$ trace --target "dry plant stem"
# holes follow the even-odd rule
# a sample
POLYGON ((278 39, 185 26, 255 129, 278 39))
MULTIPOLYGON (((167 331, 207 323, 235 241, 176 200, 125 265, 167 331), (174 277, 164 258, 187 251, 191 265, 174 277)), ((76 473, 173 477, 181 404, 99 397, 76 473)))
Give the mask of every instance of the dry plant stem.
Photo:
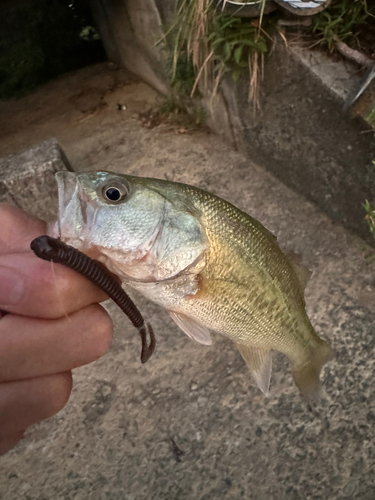
MULTIPOLYGON (((263 80, 264 66, 264 57, 261 53, 261 61, 259 66, 259 51, 255 51, 251 54, 249 54, 249 69, 250 77, 248 98, 249 102, 253 101, 253 110, 254 116, 259 109, 260 111, 259 92, 259 80, 263 80)), ((262 29, 262 25, 265 8, 266 0, 263 0, 262 3, 259 21, 257 39, 261 36, 261 32, 266 32, 262 29)))
POLYGON ((266 0, 263 0, 261 8, 260 16, 259 21, 259 30, 258 37, 260 34, 261 28, 264 14, 265 8, 266 0))
POLYGON ((210 58, 208 54, 209 50, 206 39, 207 39, 207 27, 209 23, 207 21, 210 7, 214 0, 195 0, 195 5, 194 15, 192 23, 193 28, 189 38, 188 47, 188 54, 191 55, 193 65, 198 74, 203 67, 201 74, 203 73, 205 82, 206 87, 209 73, 208 62, 210 58))
POLYGON ((375 61, 369 58, 362 53, 356 50, 351 48, 337 37, 336 40, 336 48, 341 55, 354 62, 362 66, 366 67, 370 67, 374 65, 375 61))
POLYGON ((259 81, 263 78, 264 68, 264 55, 256 51, 252 52, 254 53, 249 54, 249 69, 250 77, 248 98, 249 102, 253 102, 253 110, 255 114, 260 109, 259 94, 259 81), (259 54, 260 56, 260 63, 259 60, 259 54))
POLYGON ((223 65, 220 69, 218 74, 216 78, 210 101, 210 104, 211 112, 213 112, 213 107, 212 109, 213 101, 213 100, 217 94, 218 88, 222 77, 224 73, 224 67, 223 65))
POLYGON ((204 69, 213 55, 214 53, 213 49, 208 56, 206 58, 204 62, 200 68, 197 76, 194 83, 193 88, 191 92, 190 97, 193 97, 194 94, 197 86, 202 75, 204 69))
MULTIPOLYGON (((285 45, 285 47, 288 47, 288 42, 286 37, 284 33, 280 28, 278 31, 278 33, 282 39, 285 45)), ((273 52, 275 45, 274 43, 273 45, 269 55, 271 55, 273 52)))

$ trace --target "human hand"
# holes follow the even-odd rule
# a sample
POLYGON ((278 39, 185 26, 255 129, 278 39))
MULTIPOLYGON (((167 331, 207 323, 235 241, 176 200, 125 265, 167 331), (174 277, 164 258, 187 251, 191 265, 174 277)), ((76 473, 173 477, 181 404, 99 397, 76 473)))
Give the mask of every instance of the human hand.
POLYGON ((113 331, 111 319, 99 303, 107 298, 105 294, 80 275, 65 267, 40 260, 30 251, 30 242, 36 237, 46 233, 46 225, 43 221, 32 218, 23 212, 0 202, 0 455, 14 447, 22 437, 26 428, 55 414, 63 408, 67 402, 72 388, 71 369, 94 361, 105 353, 110 345, 113 331))

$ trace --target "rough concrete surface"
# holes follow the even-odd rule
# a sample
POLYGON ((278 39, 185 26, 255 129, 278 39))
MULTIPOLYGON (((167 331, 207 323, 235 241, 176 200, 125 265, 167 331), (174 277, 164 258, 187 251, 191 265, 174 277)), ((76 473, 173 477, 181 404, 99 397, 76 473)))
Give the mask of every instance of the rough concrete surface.
POLYGON ((147 364, 141 366, 139 338, 125 317, 110 303, 109 308, 117 325, 112 347, 104 357, 91 365, 75 370, 73 394, 65 409, 52 419, 31 428, 18 446, 0 459, 0 500, 71 500, 160 500, 282 499, 295 500, 372 500, 375 496, 375 386, 374 382, 375 266, 364 259, 373 252, 364 242, 334 223, 314 206, 265 171, 225 145, 220 138, 202 131, 189 135, 165 125, 150 129, 142 127, 136 113, 145 109, 154 100, 154 94, 142 84, 133 83, 121 89, 121 100, 129 105, 127 111, 118 113, 113 106, 120 96, 111 94, 105 98, 109 104, 101 113, 81 123, 72 131, 62 128, 60 120, 49 130, 63 145, 69 159, 77 170, 107 169, 186 182, 208 189, 227 199, 257 218, 276 235, 281 246, 302 256, 302 263, 314 272, 306 290, 307 311, 318 333, 333 344, 335 359, 326 366, 322 375, 326 393, 321 403, 311 410, 301 398, 293 384, 287 360, 275 355, 270 397, 266 399, 256 387, 240 355, 231 342, 216 334, 211 348, 199 345, 187 338, 159 307, 132 293, 143 314, 152 321, 157 338, 157 351, 147 364), (185 454, 174 453, 171 438, 185 454))
POLYGON ((50 139, 27 150, 1 158, 0 159, 0 202, 5 201, 13 204, 24 210, 26 210, 33 215, 41 217, 47 220, 51 220, 56 217, 57 209, 55 201, 57 196, 57 187, 55 179, 55 173, 62 170, 71 169, 68 160, 55 139, 50 139))
POLYGON ((166 56, 159 42, 163 35, 162 23, 160 13, 153 0, 139 0, 135 2, 131 0, 89 0, 94 19, 99 31, 109 60, 127 68, 162 94, 167 94, 170 90, 165 62, 166 56))

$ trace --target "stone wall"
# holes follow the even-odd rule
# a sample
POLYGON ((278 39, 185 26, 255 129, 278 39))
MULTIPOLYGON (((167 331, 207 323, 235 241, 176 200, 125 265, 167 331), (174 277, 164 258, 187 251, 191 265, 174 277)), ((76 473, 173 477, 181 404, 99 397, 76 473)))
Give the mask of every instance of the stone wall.
MULTIPOLYGON (((223 86, 223 97, 226 103, 235 144, 245 155, 270 171, 286 184, 314 202, 334 220, 354 231, 370 243, 375 244, 364 219, 365 213, 362 205, 366 199, 375 202, 375 132, 361 116, 344 112, 345 97, 358 82, 351 70, 342 76, 342 86, 338 81, 340 68, 332 68, 329 61, 320 61, 320 71, 324 72, 324 78, 314 70, 315 57, 305 59, 309 51, 290 49, 279 43, 266 65, 264 80, 261 84, 261 111, 255 115, 247 98, 248 79, 235 84, 229 78, 223 86), (335 74, 334 84, 328 79, 330 70, 335 74)), ((220 123, 214 121, 213 128, 219 132, 220 123)), ((352 68, 356 73, 358 68, 352 68)))
MULTIPOLYGON (((162 94, 167 94, 169 90, 163 52, 161 48, 157 43, 161 38, 163 34, 161 27, 162 22, 161 15, 153 0, 90 0, 92 11, 109 59, 119 65, 125 67, 138 76, 162 94)), ((164 15, 168 15, 165 10, 164 15)))

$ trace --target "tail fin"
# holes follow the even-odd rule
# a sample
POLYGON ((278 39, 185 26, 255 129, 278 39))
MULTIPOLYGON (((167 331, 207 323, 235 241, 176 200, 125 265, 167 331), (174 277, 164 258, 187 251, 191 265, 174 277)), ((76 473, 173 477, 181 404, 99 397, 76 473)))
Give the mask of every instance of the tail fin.
POLYGON ((308 348, 309 350, 306 362, 293 366, 292 373, 294 380, 298 388, 307 401, 314 402, 319 401, 321 394, 321 383, 319 378, 322 367, 331 359, 333 358, 333 351, 328 343, 319 338, 316 344, 308 348))

